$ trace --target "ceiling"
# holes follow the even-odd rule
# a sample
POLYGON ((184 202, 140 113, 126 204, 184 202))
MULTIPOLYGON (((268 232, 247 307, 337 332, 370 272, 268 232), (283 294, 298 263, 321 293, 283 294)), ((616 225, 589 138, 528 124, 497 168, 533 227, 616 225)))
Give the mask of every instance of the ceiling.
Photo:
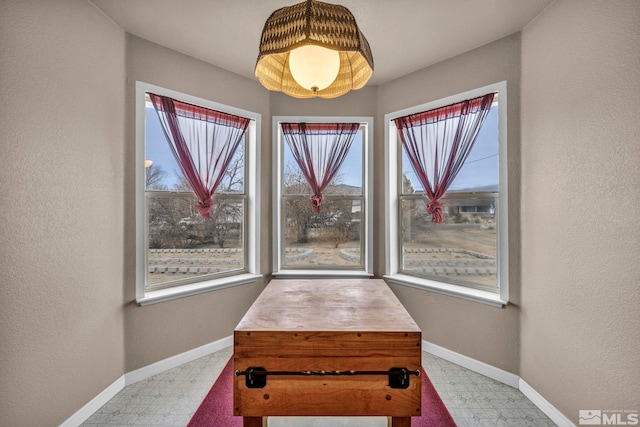
MULTIPOLYGON (((384 83, 519 31, 554 0, 329 0, 347 7, 353 13, 361 30, 369 42, 374 58, 375 70, 369 84, 374 85, 384 83)), ((127 32, 246 77, 255 79, 253 74, 262 29, 266 20, 275 9, 298 3, 302 0, 88 0, 127 32)))

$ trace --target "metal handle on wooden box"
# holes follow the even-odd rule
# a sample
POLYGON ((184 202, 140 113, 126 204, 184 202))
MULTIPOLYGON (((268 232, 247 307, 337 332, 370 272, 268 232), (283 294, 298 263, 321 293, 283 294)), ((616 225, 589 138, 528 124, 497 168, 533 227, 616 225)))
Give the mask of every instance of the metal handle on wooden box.
POLYGON ((347 370, 343 371, 339 370, 329 371, 322 370, 318 371, 267 371, 262 367, 250 367, 245 371, 236 370, 234 375, 238 376, 245 375, 246 379, 245 383, 247 388, 265 388, 267 381, 267 376, 344 376, 367 375, 387 375, 389 379, 389 387, 396 389, 404 389, 408 388, 410 383, 409 379, 410 375, 420 376, 420 371, 403 368, 394 367, 387 371, 365 371, 347 370))

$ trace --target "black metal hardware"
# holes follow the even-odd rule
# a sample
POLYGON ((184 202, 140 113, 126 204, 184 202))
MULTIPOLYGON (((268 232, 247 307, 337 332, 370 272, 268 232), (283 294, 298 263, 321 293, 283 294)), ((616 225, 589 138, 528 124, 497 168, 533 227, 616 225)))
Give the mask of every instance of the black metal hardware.
POLYGON ((410 372, 405 368, 399 368, 392 368, 389 372, 389 387, 396 389, 405 389, 409 387, 409 378, 410 372))
MULTIPOLYGON (((242 374, 246 375, 245 382, 247 388, 264 388, 266 385, 266 370, 262 367, 251 367, 246 371, 242 374)), ((239 371, 236 371, 236 376, 240 376, 239 371)))
POLYGON ((236 370, 234 375, 238 376, 245 375, 246 379, 245 383, 247 388, 264 388, 267 382, 265 377, 270 376, 341 376, 345 375, 349 376, 358 375, 387 375, 389 379, 389 387, 396 389, 405 389, 409 387, 410 381, 410 375, 420 376, 420 371, 403 368, 394 367, 387 371, 360 371, 350 370, 342 371, 338 370, 330 371, 267 371, 261 367, 250 367, 245 371, 236 370))

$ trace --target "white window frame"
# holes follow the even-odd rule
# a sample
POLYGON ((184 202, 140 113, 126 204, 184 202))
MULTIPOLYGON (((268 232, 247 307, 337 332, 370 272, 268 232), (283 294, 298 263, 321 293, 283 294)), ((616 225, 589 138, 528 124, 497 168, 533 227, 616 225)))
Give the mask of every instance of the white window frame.
POLYGON ((273 218, 273 276, 277 278, 368 278, 373 276, 373 232, 372 228, 373 210, 373 177, 372 173, 373 161, 373 117, 293 116, 274 116, 272 120, 273 140, 273 163, 274 167, 273 180, 274 213, 273 218), (329 123, 358 123, 362 124, 364 157, 363 172, 363 207, 365 214, 365 219, 364 233, 365 239, 362 269, 284 269, 281 250, 282 240, 281 214, 283 167, 283 135, 279 124, 284 122, 329 123))
POLYGON ((262 276, 260 272, 260 225, 259 218, 260 196, 259 184, 260 170, 260 142, 261 114, 229 106, 139 81, 136 81, 136 181, 136 303, 142 306, 234 286, 257 282, 262 276), (145 121, 146 113, 145 92, 150 92, 219 111, 245 117, 250 119, 245 138, 247 160, 246 164, 248 169, 246 176, 245 189, 248 198, 246 212, 245 232, 247 236, 245 249, 246 255, 246 272, 217 278, 205 278, 201 281, 150 291, 145 290, 147 263, 147 252, 148 230, 145 212, 145 121))
POLYGON ((507 146, 507 81, 500 82, 431 102, 386 114, 384 119, 385 131, 385 233, 386 261, 384 278, 393 283, 482 303, 496 307, 503 307, 508 304, 509 297, 508 262, 508 223, 507 146), (497 281, 498 293, 400 273, 399 256, 400 247, 399 216, 399 172, 400 162, 398 146, 399 142, 398 131, 392 120, 400 117, 430 110, 484 95, 493 92, 498 92, 498 111, 499 193, 497 227, 497 281))

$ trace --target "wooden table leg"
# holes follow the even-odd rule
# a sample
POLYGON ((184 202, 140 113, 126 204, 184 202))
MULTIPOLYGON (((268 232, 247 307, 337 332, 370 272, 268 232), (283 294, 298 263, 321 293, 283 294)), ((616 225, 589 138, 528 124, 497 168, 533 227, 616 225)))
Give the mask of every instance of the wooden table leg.
POLYGON ((391 420, 391 426, 394 427, 411 427, 411 417, 392 417, 391 420))
POLYGON ((245 417, 247 416, 243 417, 243 427, 263 427, 263 417, 245 417))

